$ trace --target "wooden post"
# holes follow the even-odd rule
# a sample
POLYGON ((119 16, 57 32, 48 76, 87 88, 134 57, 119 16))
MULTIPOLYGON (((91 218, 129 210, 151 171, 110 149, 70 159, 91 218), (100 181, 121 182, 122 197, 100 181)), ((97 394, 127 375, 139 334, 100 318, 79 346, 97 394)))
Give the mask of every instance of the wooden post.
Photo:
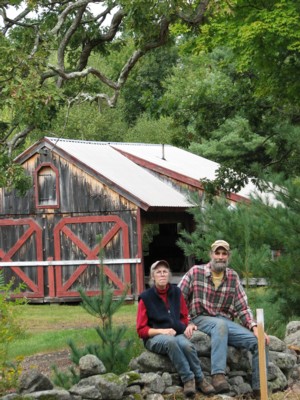
POLYGON ((259 364, 260 387, 261 400, 267 400, 268 398, 267 375, 266 363, 265 346, 264 323, 264 318, 263 309, 257 309, 256 312, 257 317, 258 337, 259 364))

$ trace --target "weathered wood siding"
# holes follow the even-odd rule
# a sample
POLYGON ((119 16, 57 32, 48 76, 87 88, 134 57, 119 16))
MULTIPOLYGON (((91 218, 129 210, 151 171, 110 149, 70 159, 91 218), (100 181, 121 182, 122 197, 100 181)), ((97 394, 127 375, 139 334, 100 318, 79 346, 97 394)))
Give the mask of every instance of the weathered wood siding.
MULTIPOLYGON (((128 246, 128 253, 125 257, 134 258, 138 256, 138 233, 137 220, 138 210, 137 206, 108 186, 102 183, 97 176, 88 173, 76 165, 76 160, 70 162, 54 151, 47 150, 35 154, 22 165, 33 178, 34 185, 24 197, 20 197, 15 191, 9 192, 2 188, 0 196, 0 259, 8 261, 25 261, 46 260, 50 258, 64 260, 73 260, 96 259, 97 247, 99 243, 99 237, 105 237, 114 227, 114 221, 98 221, 97 216, 111 216, 118 217, 128 229, 128 239, 123 238, 125 229, 116 229, 113 236, 107 241, 104 251, 104 259, 124 259, 124 239, 128 246), (39 232, 35 232, 26 240, 22 238, 27 229, 26 224, 21 225, 16 224, 23 219, 34 221, 39 232), (22 246, 15 252, 16 244, 22 239, 22 246), (41 239, 41 249, 38 249, 39 243, 35 238, 40 235, 41 239), (50 196, 53 200, 49 200, 48 207, 45 203, 50 196), (3 221, 12 221, 12 225, 8 225, 3 221), (63 227, 61 231, 57 229, 60 223, 63 227), (87 222, 83 217, 92 217, 87 222), (72 221, 64 224, 65 220, 72 221)), ((97 266, 89 265, 68 289, 74 291, 80 285, 92 291, 97 290, 99 270, 97 266)), ((79 267, 70 265, 61 268, 62 282, 67 282, 79 267)), ((110 265, 110 269, 120 280, 124 281, 124 268, 119 265, 110 265)), ((36 283, 37 269, 32 267, 21 267, 22 271, 36 283)), ((5 268, 6 280, 14 276, 17 284, 23 279, 15 274, 11 268, 5 268)), ((135 266, 131 265, 131 279, 132 291, 135 291, 136 271, 135 266)), ((50 282, 47 273, 44 273, 44 294, 48 296, 50 282)))

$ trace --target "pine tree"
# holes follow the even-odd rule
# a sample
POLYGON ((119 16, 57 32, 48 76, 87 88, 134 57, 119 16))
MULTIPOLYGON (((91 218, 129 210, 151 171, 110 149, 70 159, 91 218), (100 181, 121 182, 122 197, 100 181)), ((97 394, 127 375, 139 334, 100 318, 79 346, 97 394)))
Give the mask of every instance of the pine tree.
POLYGON ((212 201, 206 204, 202 198, 201 204, 191 210, 195 223, 195 230, 191 233, 184 231, 178 244, 184 251, 186 255, 194 257, 197 263, 204 263, 209 261, 209 256, 210 246, 215 240, 222 239, 229 242, 232 250, 230 262, 230 266, 238 272, 241 278, 245 278, 247 283, 250 277, 262 277, 261 266, 265 264, 270 256, 271 252, 268 244, 263 239, 265 235, 263 226, 260 222, 260 217, 251 205, 240 203, 232 207, 226 198, 216 198, 212 201))
MULTIPOLYGON (((101 261, 100 269, 99 284, 99 295, 95 296, 89 297, 81 287, 79 291, 82 301, 82 306, 86 311, 100 320, 100 325, 95 328, 99 338, 99 344, 87 346, 86 349, 87 353, 96 355, 104 364, 108 372, 116 372, 124 367, 124 362, 127 362, 128 348, 132 342, 132 341, 128 339, 124 340, 124 336, 127 330, 126 326, 113 326, 113 316, 120 308, 123 305, 128 292, 129 286, 125 287, 120 297, 114 298, 114 287, 106 281, 106 277, 104 273, 104 267, 101 261)), ((78 361, 75 353, 73 350, 74 361, 78 361)))
POLYGON ((275 186, 271 187, 266 185, 265 190, 269 191, 275 197, 277 204, 271 207, 264 204, 262 199, 255 201, 255 205, 262 216, 262 220, 267 235, 266 239, 273 250, 273 256, 265 266, 262 271, 269 281, 272 300, 279 303, 281 314, 284 321, 300 316, 300 248, 299 244, 300 230, 300 179, 295 179, 283 180, 280 175, 273 179, 275 186))
POLYGON ((205 203, 204 198, 197 206, 191 210, 195 223, 195 230, 191 233, 184 231, 178 243, 186 255, 195 257, 196 262, 207 262, 209 258, 208 254, 211 243, 218 239, 228 240, 232 249, 230 264, 243 278, 258 277, 265 277, 268 282, 268 290, 271 295, 271 301, 277 303, 281 312, 282 321, 287 322, 291 317, 300 316, 300 276, 299 272, 300 256, 299 236, 300 232, 300 179, 283 180, 280 176, 272 178, 273 184, 260 182, 267 196, 252 196, 250 204, 236 203, 233 207, 224 197, 205 203))
MULTIPOLYGON (((71 350, 71 354, 70 358, 77 366, 81 357, 88 354, 92 354, 98 357, 103 363, 107 372, 122 373, 127 369, 130 354, 129 350, 133 340, 124 338, 127 330, 127 326, 114 326, 113 321, 113 316, 120 308, 124 303, 129 288, 127 285, 119 298, 114 298, 114 289, 112 285, 107 282, 104 270, 103 259, 100 254, 99 295, 93 296, 88 296, 83 288, 78 288, 82 301, 81 306, 91 315, 99 319, 100 324, 95 329, 99 337, 99 342, 85 346, 84 348, 78 348, 72 340, 67 341, 71 350)), ((60 372, 54 365, 53 369, 55 374, 54 383, 67 389, 80 380, 79 375, 73 367, 69 369, 70 374, 60 372)))

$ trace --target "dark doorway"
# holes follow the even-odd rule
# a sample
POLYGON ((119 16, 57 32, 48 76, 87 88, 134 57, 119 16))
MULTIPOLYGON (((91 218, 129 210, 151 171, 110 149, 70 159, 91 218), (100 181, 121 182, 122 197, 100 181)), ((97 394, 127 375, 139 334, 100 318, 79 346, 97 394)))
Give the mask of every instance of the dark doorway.
POLYGON ((176 245, 179 238, 180 223, 169 223, 167 224, 163 224, 151 225, 151 229, 147 229, 148 235, 143 244, 145 274, 145 276, 149 275, 150 266, 154 262, 161 259, 167 260, 173 273, 178 273, 186 271, 186 258, 182 250, 176 245), (149 237, 149 231, 152 230, 152 241, 149 237))

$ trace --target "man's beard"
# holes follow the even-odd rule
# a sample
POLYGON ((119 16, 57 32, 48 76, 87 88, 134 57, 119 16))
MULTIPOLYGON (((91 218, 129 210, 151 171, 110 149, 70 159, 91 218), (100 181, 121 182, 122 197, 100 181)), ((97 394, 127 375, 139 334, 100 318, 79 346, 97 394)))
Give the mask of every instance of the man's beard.
POLYGON ((221 261, 211 260, 211 268, 214 272, 219 273, 225 271, 225 270, 228 265, 228 260, 226 261, 221 261))

